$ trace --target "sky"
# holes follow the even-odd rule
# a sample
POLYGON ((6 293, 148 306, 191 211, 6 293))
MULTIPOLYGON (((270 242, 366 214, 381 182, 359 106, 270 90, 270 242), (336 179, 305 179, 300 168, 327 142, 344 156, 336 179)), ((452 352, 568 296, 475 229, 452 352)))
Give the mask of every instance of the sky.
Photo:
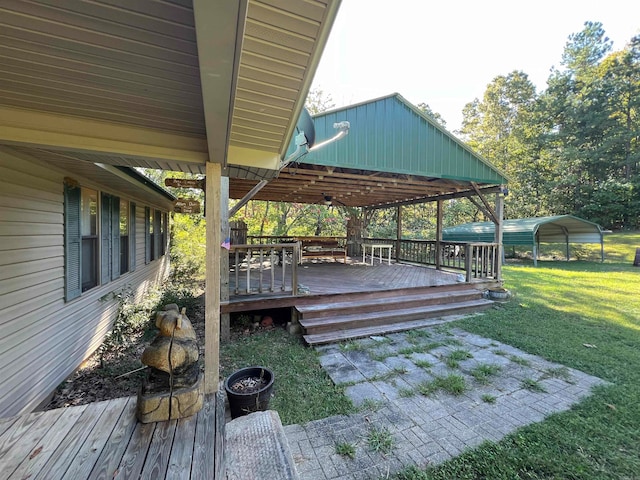
POLYGON ((483 96, 486 87, 495 77, 519 70, 526 73, 539 91, 545 90, 551 67, 560 67, 561 56, 570 34, 581 32, 586 21, 601 22, 616 51, 622 49, 634 35, 640 33, 640 0, 538 0, 534 2, 495 0, 343 0, 315 76, 312 86, 331 96, 336 108, 397 92, 413 104, 426 103, 444 118, 450 131, 455 131, 461 126, 463 105, 483 96))

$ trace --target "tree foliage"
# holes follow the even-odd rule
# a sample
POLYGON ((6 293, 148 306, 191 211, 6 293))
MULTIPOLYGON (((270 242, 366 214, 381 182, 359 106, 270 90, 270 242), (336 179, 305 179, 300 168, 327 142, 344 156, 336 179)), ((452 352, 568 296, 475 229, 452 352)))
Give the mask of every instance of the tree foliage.
POLYGON ((510 180, 511 195, 506 200, 506 216, 512 218, 549 214, 574 214, 599 223, 608 228, 639 228, 640 212, 638 201, 640 181, 638 141, 640 137, 640 123, 638 117, 640 102, 640 37, 633 38, 623 50, 614 53, 601 23, 586 22, 582 31, 569 36, 561 60, 561 68, 553 68, 544 91, 537 93, 524 72, 513 72, 506 76, 498 76, 488 86, 482 99, 477 99, 465 106, 462 133, 470 145, 506 172, 510 180))

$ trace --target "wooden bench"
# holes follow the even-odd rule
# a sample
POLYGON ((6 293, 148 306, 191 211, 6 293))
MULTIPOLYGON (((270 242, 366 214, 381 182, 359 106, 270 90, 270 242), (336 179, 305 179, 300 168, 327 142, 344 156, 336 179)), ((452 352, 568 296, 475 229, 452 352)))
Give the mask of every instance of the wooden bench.
POLYGON ((297 237, 297 240, 301 242, 300 257, 301 262, 307 259, 314 259, 331 258, 335 260, 342 259, 343 263, 346 263, 347 253, 346 246, 341 246, 338 238, 330 237, 297 237))

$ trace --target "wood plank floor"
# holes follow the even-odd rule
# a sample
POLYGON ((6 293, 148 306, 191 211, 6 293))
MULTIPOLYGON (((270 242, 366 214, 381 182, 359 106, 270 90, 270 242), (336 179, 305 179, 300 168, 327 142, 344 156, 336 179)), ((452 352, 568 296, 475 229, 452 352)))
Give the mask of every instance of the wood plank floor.
POLYGON ((0 419, 0 479, 128 479, 132 478, 151 479, 218 479, 222 457, 216 450, 221 451, 224 419, 224 399, 220 394, 207 397, 203 408, 198 414, 188 418, 148 424, 139 423, 135 417, 136 397, 130 397, 0 419))
MULTIPOLYGON (((385 263, 379 264, 377 260, 373 266, 357 261, 350 261, 346 264, 339 262, 327 261, 305 262, 298 266, 298 284, 307 288, 308 294, 317 295, 323 295, 418 287, 454 284, 458 282, 458 274, 449 272, 439 271, 429 267, 394 263, 390 265, 385 263)), ((280 291, 282 271, 280 266, 275 266, 276 292, 269 293, 269 284, 271 276, 270 267, 264 272, 262 280, 263 292, 259 293, 259 276, 257 271, 252 271, 251 282, 252 295, 267 296, 291 296, 291 266, 287 265, 285 269, 287 292, 280 291)), ((230 301, 238 301, 247 297, 246 290, 246 267, 240 274, 238 280, 239 295, 234 294, 236 280, 234 272, 230 273, 230 301)))

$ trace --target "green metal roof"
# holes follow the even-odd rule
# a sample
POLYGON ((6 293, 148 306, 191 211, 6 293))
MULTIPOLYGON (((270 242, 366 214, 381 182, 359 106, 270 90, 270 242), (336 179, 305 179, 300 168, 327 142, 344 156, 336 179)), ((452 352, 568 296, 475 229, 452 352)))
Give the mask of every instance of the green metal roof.
MULTIPOLYGON (((601 243, 603 231, 599 225, 571 215, 561 215, 557 216, 539 217, 504 220, 503 225, 503 245, 531 245, 537 241, 544 243, 601 243)), ((494 242, 495 224, 491 222, 476 222, 443 229, 443 240, 448 241, 481 242, 494 242)))
POLYGON ((334 122, 350 121, 350 133, 341 140, 312 152, 302 159, 300 163, 364 170, 466 181, 492 185, 508 183, 506 176, 490 163, 398 94, 388 96, 337 109, 314 116, 316 140, 334 136, 334 122))

